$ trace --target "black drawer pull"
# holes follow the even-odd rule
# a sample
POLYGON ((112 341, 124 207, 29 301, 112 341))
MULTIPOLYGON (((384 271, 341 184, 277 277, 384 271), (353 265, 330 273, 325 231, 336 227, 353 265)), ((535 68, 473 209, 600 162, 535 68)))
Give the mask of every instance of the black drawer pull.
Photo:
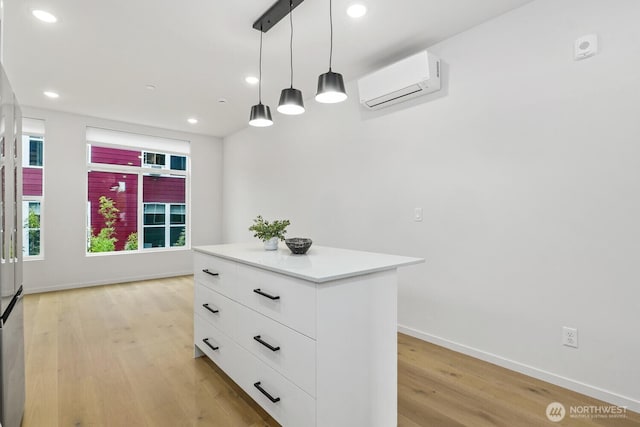
POLYGON ((213 346, 213 345, 209 343, 209 338, 205 338, 204 340, 203 338, 203 342, 214 351, 219 349, 219 347, 217 346, 213 346))
POLYGON ((278 397, 275 398, 271 396, 268 392, 261 387, 261 382, 257 382, 255 383, 254 384, 254 388, 255 387, 263 394, 273 403, 276 403, 280 401, 280 398, 278 397))
POLYGON ((262 340, 260 335, 252 337, 256 340, 256 341, 268 348, 272 351, 274 352, 280 350, 280 347, 275 347, 266 342, 262 340))
POLYGON ((219 313, 219 310, 215 310, 211 308, 210 308, 208 303, 206 303, 202 305, 203 307, 212 313, 215 314, 219 313))
POLYGON ((202 271, 207 274, 211 275, 212 276, 219 276, 219 273, 210 271, 209 269, 203 269, 202 271))
POLYGON ((275 296, 265 293, 258 288, 259 289, 254 289, 253 292, 268 298, 272 300, 279 300, 280 298, 280 296, 275 296))

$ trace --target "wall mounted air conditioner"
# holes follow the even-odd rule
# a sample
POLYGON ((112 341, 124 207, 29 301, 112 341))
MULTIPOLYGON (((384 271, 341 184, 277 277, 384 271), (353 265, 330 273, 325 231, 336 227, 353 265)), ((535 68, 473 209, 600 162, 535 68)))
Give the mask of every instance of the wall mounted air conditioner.
POLYGON ((358 80, 359 95, 361 104, 367 109, 375 110, 389 106, 420 96, 440 90, 441 86, 440 69, 440 59, 425 51, 416 54, 385 67, 365 76, 358 80))

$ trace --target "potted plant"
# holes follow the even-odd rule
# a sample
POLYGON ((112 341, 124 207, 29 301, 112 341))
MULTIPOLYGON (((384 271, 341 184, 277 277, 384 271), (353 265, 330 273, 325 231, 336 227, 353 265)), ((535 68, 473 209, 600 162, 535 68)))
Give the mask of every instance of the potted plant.
POLYGON ((286 229, 290 224, 290 220, 275 220, 271 222, 264 220, 262 216, 258 215, 254 220, 254 224, 248 230, 254 232, 254 237, 258 238, 264 242, 265 250, 276 250, 278 246, 278 240, 285 240, 286 229))

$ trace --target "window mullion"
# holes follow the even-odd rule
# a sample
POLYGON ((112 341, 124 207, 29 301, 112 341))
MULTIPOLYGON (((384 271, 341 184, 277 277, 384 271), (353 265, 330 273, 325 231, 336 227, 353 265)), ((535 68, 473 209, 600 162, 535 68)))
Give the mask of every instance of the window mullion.
POLYGON ((170 241, 170 222, 171 224, 170 217, 170 204, 165 202, 165 247, 169 247, 171 246, 170 241))
POLYGON ((138 218, 137 225, 138 247, 138 251, 144 249, 144 212, 143 189, 143 174, 140 172, 138 172, 138 187, 137 202, 138 218))

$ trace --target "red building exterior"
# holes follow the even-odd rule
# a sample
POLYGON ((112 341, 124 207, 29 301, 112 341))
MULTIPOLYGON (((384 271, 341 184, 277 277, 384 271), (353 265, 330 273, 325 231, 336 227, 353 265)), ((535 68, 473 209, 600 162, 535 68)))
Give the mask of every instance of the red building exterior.
POLYGON ((105 227, 104 218, 99 212, 100 205, 99 200, 102 195, 115 201, 115 207, 119 210, 118 219, 115 224, 116 234, 116 250, 123 250, 128 236, 132 233, 137 232, 137 225, 138 205, 137 201, 138 193, 138 174, 124 174, 105 172, 91 171, 88 175, 88 200, 90 204, 90 225, 93 235, 97 235, 102 228, 105 227))
POLYGON ((181 178, 154 176, 143 176, 143 203, 185 203, 185 179, 181 178))
POLYGON ((141 152, 139 151, 119 149, 95 146, 91 146, 91 163, 98 163, 115 165, 136 166, 141 166, 141 152))
POLYGON ((43 192, 43 168, 23 167, 23 196, 42 196, 43 192))

